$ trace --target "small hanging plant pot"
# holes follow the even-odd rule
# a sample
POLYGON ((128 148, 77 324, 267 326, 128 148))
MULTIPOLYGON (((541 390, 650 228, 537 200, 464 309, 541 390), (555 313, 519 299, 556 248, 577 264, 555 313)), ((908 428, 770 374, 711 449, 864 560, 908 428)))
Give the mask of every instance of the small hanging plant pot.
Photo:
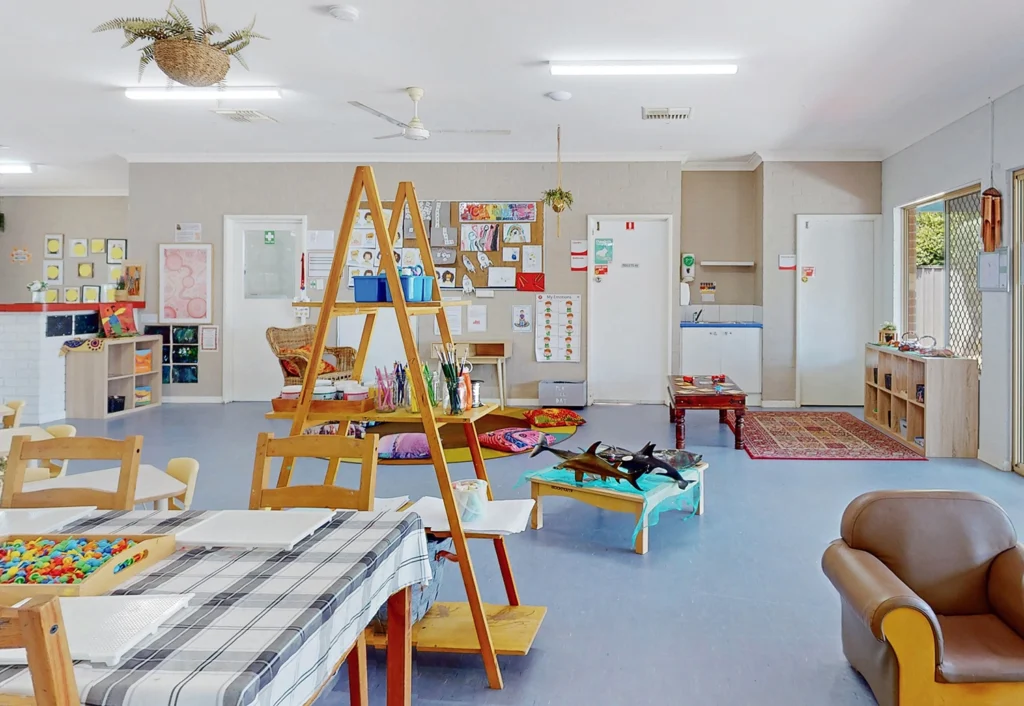
POLYGON ((154 58, 157 65, 166 76, 180 84, 193 87, 209 87, 224 80, 230 67, 230 58, 222 51, 204 42, 185 40, 166 39, 154 42, 153 47, 154 58))
POLYGON ((567 208, 571 210, 573 202, 573 196, 571 192, 564 190, 560 188, 548 190, 544 192, 544 203, 550 207, 556 213, 561 213, 567 208))

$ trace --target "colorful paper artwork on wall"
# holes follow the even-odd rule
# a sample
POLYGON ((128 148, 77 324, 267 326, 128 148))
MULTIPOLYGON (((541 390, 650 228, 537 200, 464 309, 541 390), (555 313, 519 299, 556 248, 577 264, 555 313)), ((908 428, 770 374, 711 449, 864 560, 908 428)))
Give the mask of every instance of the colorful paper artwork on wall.
POLYGON ((457 256, 457 251, 453 248, 442 247, 438 248, 431 248, 433 261, 435 265, 451 265, 455 264, 457 256))
POLYGON ((99 311, 101 323, 106 336, 111 338, 134 335, 138 333, 134 319, 134 312, 132 307, 120 302, 100 304, 99 311))
POLYGON ((545 274, 542 272, 533 273, 527 272, 520 272, 516 274, 516 289, 519 291, 543 292, 545 288, 545 274))
POLYGON ((86 285, 82 287, 82 301, 85 303, 100 303, 100 287, 96 285, 86 285))
POLYGON ((44 259, 63 259, 63 254, 64 234, 46 234, 44 241, 44 259))
POLYGON ((49 285, 63 285, 63 262, 51 261, 44 263, 44 281, 49 285))
POLYGON ((502 236, 503 243, 514 244, 530 243, 531 239, 531 227, 529 223, 514 223, 503 225, 502 236))
POLYGON ((64 301, 67 303, 77 303, 80 301, 81 297, 80 289, 77 287, 66 287, 64 290, 64 301))
POLYGON ((31 262, 31 253, 26 249, 21 247, 17 247, 11 250, 10 259, 12 263, 21 265, 31 262))
POLYGON ((535 301, 535 354, 538 362, 580 362, 580 311, 581 295, 538 294, 535 301))
POLYGON ((127 257, 127 241, 124 239, 107 239, 106 246, 107 264, 121 264, 127 257))
POLYGON ((533 308, 527 305, 513 305, 512 310, 512 330, 516 333, 530 333, 533 329, 533 308))
POLYGON ((106 251, 106 240, 101 238, 97 238, 93 239, 90 239, 90 254, 104 254, 106 251))
POLYGON ((469 222, 534 222, 537 218, 536 202, 515 203, 509 202, 496 202, 474 203, 459 202, 459 220, 469 222))
POLYGON ((112 265, 108 267, 108 282, 112 284, 117 284, 119 281, 123 273, 123 267, 120 265, 112 265))
POLYGON ((436 272, 440 288, 445 289, 452 289, 456 288, 456 268, 452 267, 437 267, 436 272))
POLYGON ((207 243, 182 243, 178 244, 163 244, 159 246, 159 303, 158 310, 161 323, 207 324, 212 322, 212 245, 207 243))
POLYGON ((349 248, 347 266, 364 267, 373 267, 375 260, 375 251, 370 249, 349 248))
POLYGON ((543 250, 543 246, 539 245, 524 245, 522 248, 522 272, 527 273, 543 273, 543 265, 542 260, 543 250))
POLYGON ((59 303, 59 289, 55 288, 50 288, 45 291, 45 299, 46 303, 59 303))
POLYGON ((466 251, 497 251, 499 247, 498 226, 494 224, 484 223, 475 223, 471 224, 462 224, 461 229, 461 250, 466 251))
POLYGON ((92 279, 94 276, 94 264, 90 262, 86 262, 84 263, 79 263, 77 269, 79 278, 84 279, 92 279))
POLYGON ((123 274, 126 280, 126 293, 128 301, 143 301, 145 293, 145 265, 137 263, 123 263, 123 274))
POLYGON ((70 239, 69 257, 76 258, 83 258, 88 256, 88 241, 85 239, 70 239))

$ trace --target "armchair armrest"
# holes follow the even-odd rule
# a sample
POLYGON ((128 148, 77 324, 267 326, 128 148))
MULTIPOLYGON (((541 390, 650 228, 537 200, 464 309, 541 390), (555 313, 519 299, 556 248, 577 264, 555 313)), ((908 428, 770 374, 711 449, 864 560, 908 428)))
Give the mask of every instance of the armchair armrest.
POLYGON ((339 371, 343 372, 353 370, 357 353, 356 349, 351 347, 334 347, 326 346, 325 353, 334 357, 336 361, 336 366, 339 371))
POLYGON ((996 557, 991 564, 988 581, 988 596, 995 613, 1020 636, 1024 638, 1024 546, 1019 544, 1003 552, 996 557))
POLYGON ((935 641, 936 664, 942 663, 943 655, 943 637, 937 618, 929 605, 918 596, 877 558, 868 552, 853 549, 840 539, 830 544, 822 557, 822 569, 844 601, 861 619, 877 640, 885 641, 881 623, 887 614, 899 608, 910 608, 922 614, 930 623, 935 641))

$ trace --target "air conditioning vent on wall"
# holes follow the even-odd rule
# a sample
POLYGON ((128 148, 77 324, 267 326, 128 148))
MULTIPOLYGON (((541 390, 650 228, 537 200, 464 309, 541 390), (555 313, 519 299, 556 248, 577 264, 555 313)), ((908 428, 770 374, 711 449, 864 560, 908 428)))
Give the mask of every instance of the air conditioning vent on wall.
POLYGON ((676 121, 685 120, 690 117, 691 112, 691 108, 654 108, 642 107, 642 120, 676 121))
POLYGON ((256 110, 245 110, 220 109, 212 111, 234 122, 245 123, 250 123, 264 121, 277 122, 277 120, 268 115, 256 110))

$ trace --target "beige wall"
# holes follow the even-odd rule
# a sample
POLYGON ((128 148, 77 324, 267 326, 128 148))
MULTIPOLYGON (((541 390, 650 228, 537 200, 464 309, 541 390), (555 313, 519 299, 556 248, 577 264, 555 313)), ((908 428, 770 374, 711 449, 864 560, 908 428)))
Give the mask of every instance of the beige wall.
MULTIPOLYGON (((778 254, 795 253, 796 215, 801 214, 881 214, 881 162, 812 163, 766 162, 763 166, 763 361, 762 379, 763 399, 767 401, 795 401, 795 298, 796 272, 777 269, 778 254)), ((865 296, 873 298, 874 292, 865 292, 865 296)))
POLYGON ((692 293, 694 299, 698 299, 697 282, 712 281, 717 285, 716 304, 760 304, 757 282, 756 267, 700 267, 700 261, 759 261, 755 228, 757 203, 754 171, 683 171, 681 181, 681 240, 682 252, 694 253, 697 261, 696 278, 692 293))
POLYGON ((763 290, 764 272, 767 262, 764 258, 764 166, 762 162, 753 173, 754 177, 754 198, 755 204, 754 225, 755 247, 757 264, 755 274, 755 305, 763 305, 763 290))
MULTIPOLYGON (((44 235, 50 233, 61 233, 65 234, 64 286, 81 286, 85 284, 102 284, 107 282, 107 266, 103 255, 79 259, 67 257, 68 240, 82 238, 124 238, 126 233, 128 201, 127 197, 46 197, 8 196, 0 199, 0 209, 5 215, 5 232, 0 233, 0 303, 15 303, 28 302, 32 299, 26 287, 29 281, 43 278, 43 257, 44 235), (31 263, 23 265, 11 263, 10 254, 14 248, 26 248, 32 255, 31 263), (78 278, 77 265, 84 262, 94 262, 94 278, 89 281, 78 278)), ((134 254, 129 245, 129 256, 134 254)))
MULTIPOLYGON (((307 215, 309 229, 338 229, 342 218, 353 169, 351 164, 132 164, 130 170, 129 250, 134 258, 150 264, 146 296, 155 305, 157 294, 156 261, 158 244, 168 242, 174 222, 202 222, 204 241, 214 243, 215 261, 219 267, 224 215, 307 215)), ((586 237, 586 214, 671 214, 678 228, 680 208, 680 172, 677 164, 667 163, 580 163, 564 164, 563 184, 573 191, 576 201, 573 210, 562 215, 562 239, 555 238, 553 214, 547 213, 545 259, 546 291, 553 293, 581 293, 586 301, 586 273, 569 272, 569 240, 586 237)), ((414 181, 420 199, 481 200, 537 200, 556 180, 554 164, 529 163, 378 164, 375 169, 382 197, 394 195, 399 179, 414 181)), ((508 370, 511 397, 534 398, 539 379, 584 379, 586 350, 581 364, 540 364, 534 361, 533 336, 511 333, 511 304, 533 302, 531 293, 497 291, 495 298, 476 300, 489 306, 488 337, 512 339, 515 348, 508 370)), ((165 391, 168 396, 221 396, 221 355, 201 352, 199 385, 172 385, 165 391)), ((221 323, 222 283, 218 275, 214 287, 214 323, 221 323)), ((433 337, 430 321, 420 321, 421 349, 433 337)), ((485 380, 484 396, 495 396, 492 373, 488 370, 479 376, 485 380)), ((678 315, 678 299, 673 297, 673 307, 678 315)), ((349 289, 343 289, 342 297, 352 297, 349 289)), ((668 254, 678 259, 678 251, 668 254)), ((673 330, 673 346, 678 344, 673 330)))

